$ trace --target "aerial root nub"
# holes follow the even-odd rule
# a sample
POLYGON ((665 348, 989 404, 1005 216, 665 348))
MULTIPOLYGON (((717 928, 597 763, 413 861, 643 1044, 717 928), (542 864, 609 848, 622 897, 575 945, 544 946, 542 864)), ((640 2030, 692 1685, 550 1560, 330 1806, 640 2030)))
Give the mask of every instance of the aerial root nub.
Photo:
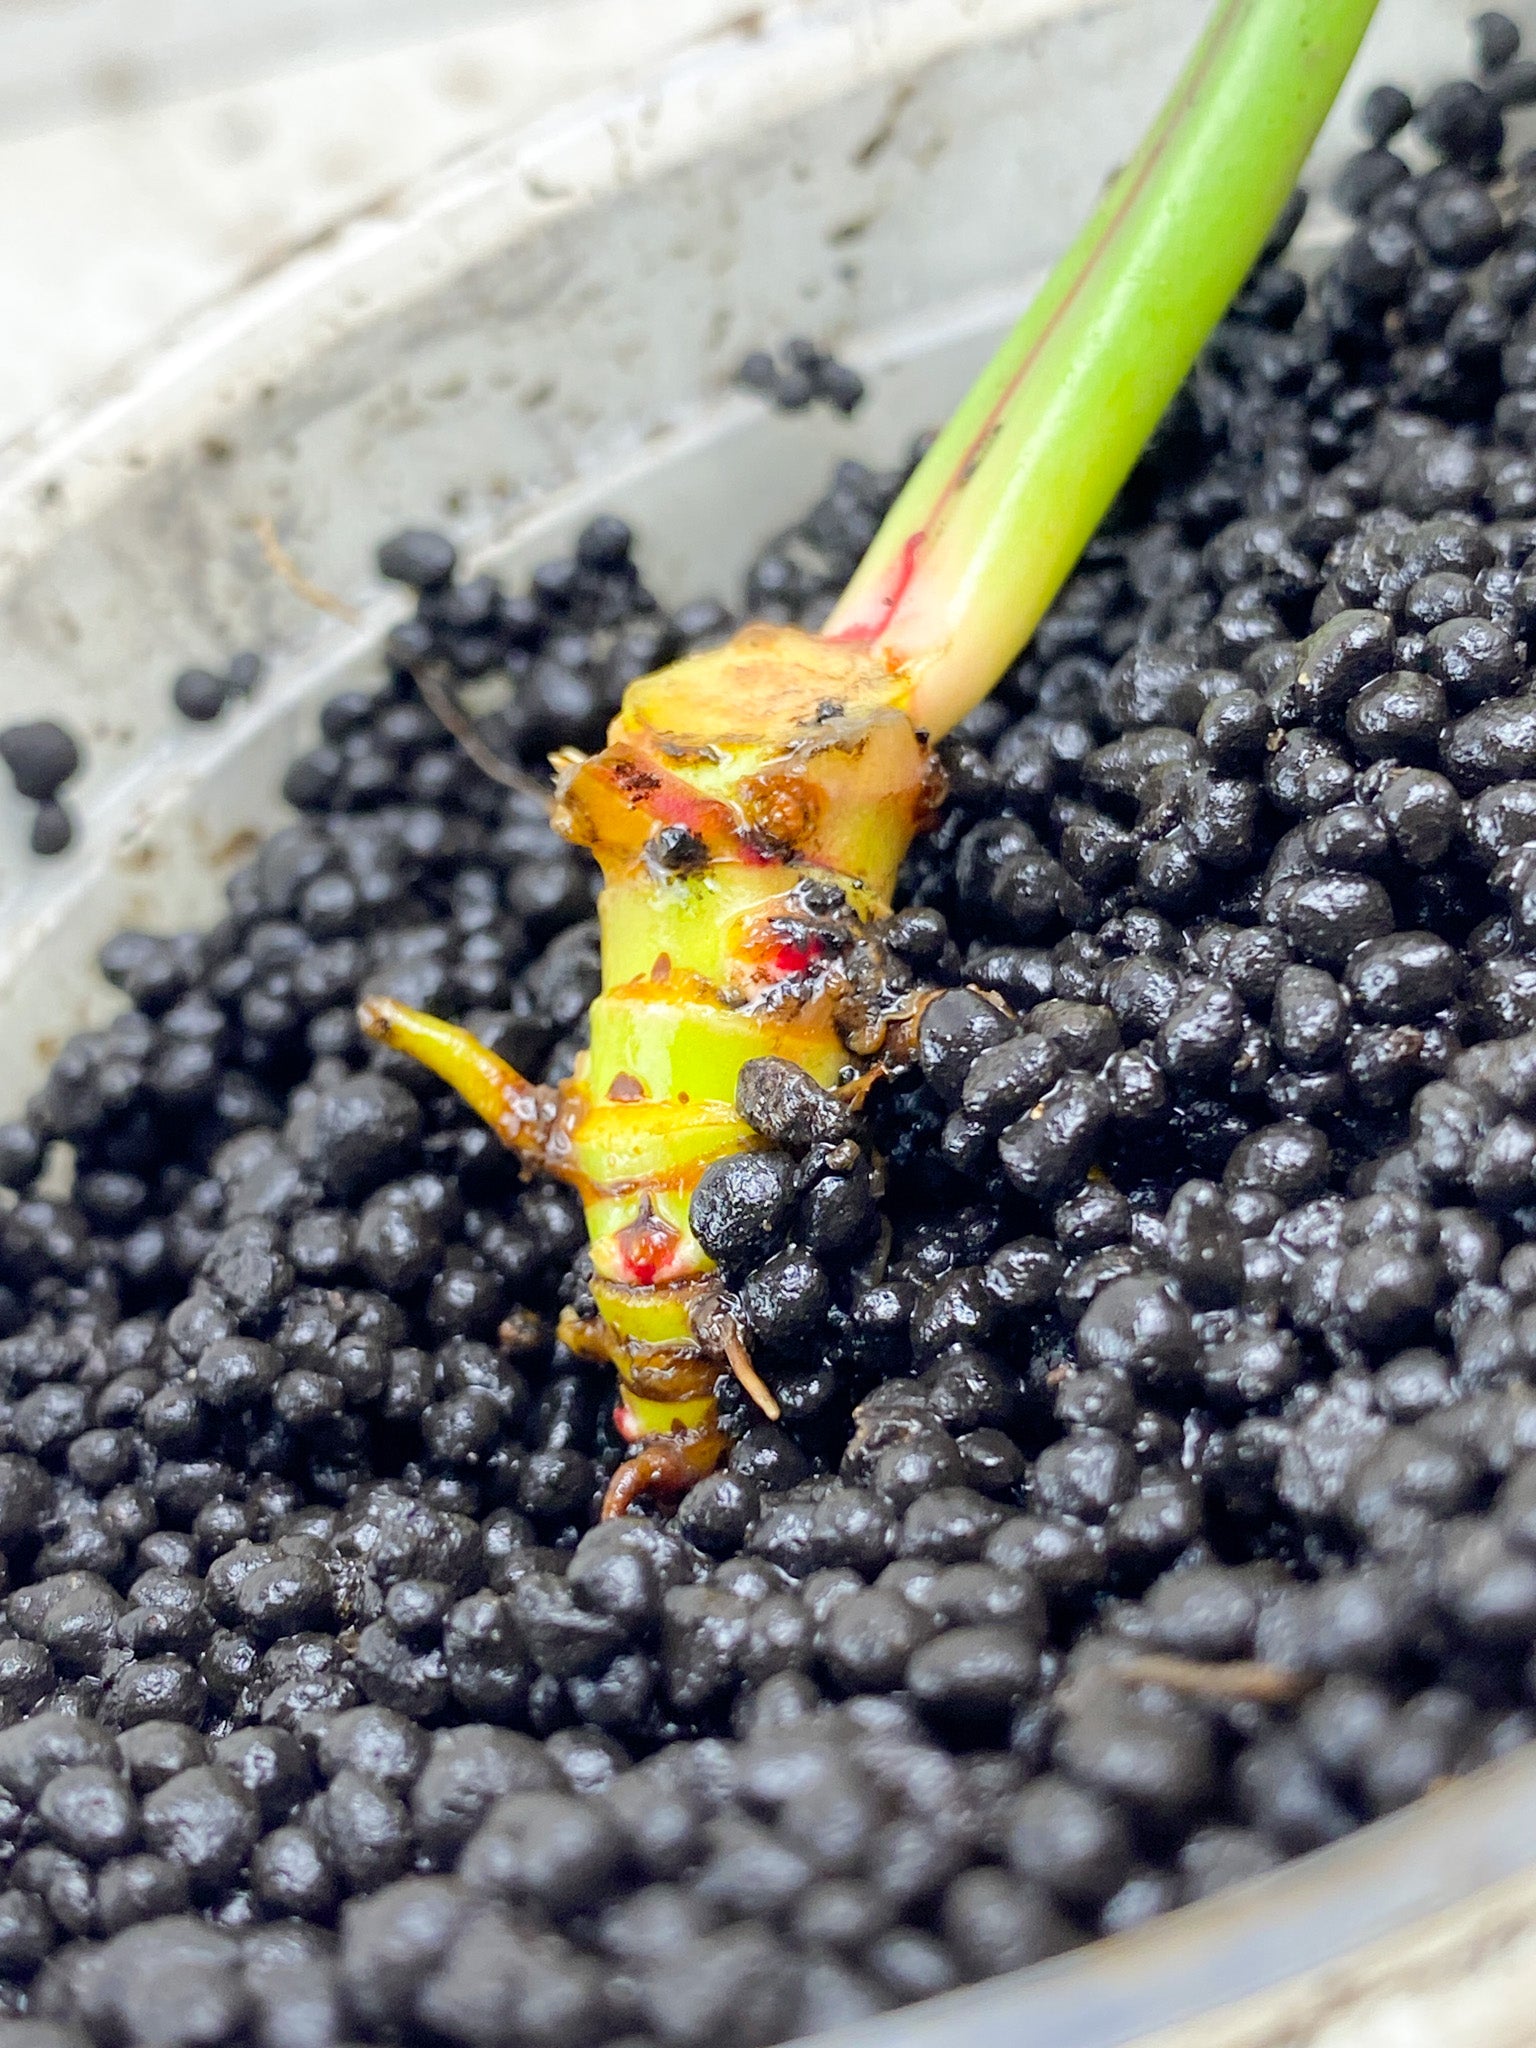
POLYGON ((545 1135, 556 1105, 555 1091, 530 1082, 461 1026, 453 1025, 383 996, 368 996, 358 1005, 359 1028, 372 1039, 410 1055, 448 1084, 496 1133, 504 1144, 538 1163, 545 1163, 545 1135))
POLYGON ((694 1313, 693 1326, 696 1337, 707 1353, 724 1358, 736 1380, 768 1420, 779 1421, 782 1412, 779 1402, 755 1368, 748 1352, 744 1333, 730 1298, 718 1291, 712 1291, 694 1313))

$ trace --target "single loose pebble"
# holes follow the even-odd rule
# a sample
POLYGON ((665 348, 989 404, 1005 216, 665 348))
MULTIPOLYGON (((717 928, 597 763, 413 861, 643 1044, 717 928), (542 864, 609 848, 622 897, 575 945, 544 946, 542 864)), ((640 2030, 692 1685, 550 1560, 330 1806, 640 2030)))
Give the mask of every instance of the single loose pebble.
POLYGON ((206 669, 190 668, 177 675, 172 687, 172 699, 176 709, 185 718, 193 722, 210 722, 218 717, 225 707, 230 691, 228 680, 206 669))
POLYGON ((74 834, 73 822, 67 809, 55 799, 49 798, 39 803, 34 814, 29 840, 32 851, 39 856, 50 857, 63 852, 71 844, 74 834))
POLYGON ((77 742, 63 727, 53 720, 39 720, 10 725, 0 730, 0 755, 20 796, 39 801, 53 798, 60 787, 79 771, 81 756, 77 742))

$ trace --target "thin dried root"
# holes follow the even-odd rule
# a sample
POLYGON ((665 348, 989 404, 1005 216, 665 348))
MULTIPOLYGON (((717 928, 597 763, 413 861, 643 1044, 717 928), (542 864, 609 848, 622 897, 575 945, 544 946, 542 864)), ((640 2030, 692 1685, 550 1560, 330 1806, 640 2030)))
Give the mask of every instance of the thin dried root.
POLYGON ((1294 1704, 1311 1692, 1319 1682, 1315 1676, 1256 1660, 1235 1660, 1213 1664, 1169 1654, 1149 1654, 1099 1667, 1105 1675, 1124 1685, 1151 1684, 1217 1702, 1241 1702, 1278 1706, 1294 1704))
POLYGON ((361 621, 360 611, 345 600, 314 582, 304 574, 279 540, 274 520, 269 514, 261 514, 251 523, 264 559, 271 570, 299 600, 356 627, 361 621))
POLYGON ((460 706, 445 664, 421 662, 409 670, 424 701, 478 769, 489 778, 534 800, 547 812, 553 810, 553 791, 514 762, 507 761, 486 743, 472 719, 460 706))
POLYGON ((731 1297, 717 1287, 709 1291, 694 1308, 691 1321, 696 1340, 707 1357, 723 1357, 733 1375, 765 1417, 776 1422, 781 1414, 780 1404, 753 1365, 731 1297))

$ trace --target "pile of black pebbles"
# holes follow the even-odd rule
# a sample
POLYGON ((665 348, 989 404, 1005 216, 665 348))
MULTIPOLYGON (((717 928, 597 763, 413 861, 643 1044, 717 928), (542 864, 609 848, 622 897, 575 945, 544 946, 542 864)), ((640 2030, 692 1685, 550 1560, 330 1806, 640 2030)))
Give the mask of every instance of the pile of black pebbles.
MULTIPOLYGON (((421 592, 377 693, 336 697, 286 787, 298 814, 229 885, 229 914, 211 932, 115 939, 102 962, 131 1005, 109 1029, 72 1040, 22 1120, 0 1129, 0 1549, 0 1962, 3 2048, 291 2048, 421 2039, 473 2048, 752 2048, 1031 1961, 1322 1845, 1536 1735, 1536 684, 1536 160, 1501 169, 1501 105, 1536 81, 1499 22, 1483 24, 1484 83, 1370 99, 1371 144, 1342 178, 1355 229, 1311 292, 1272 246, 1030 651, 946 749, 954 796, 882 940, 929 987, 917 1065, 858 1117, 782 1067, 753 1069, 744 1099, 773 1149, 711 1170, 694 1214, 732 1280, 786 1420, 770 1428, 728 1394, 737 1450, 670 1518, 592 1526, 617 1443, 609 1377, 554 1345, 555 1313, 582 1292, 582 1220, 567 1192, 533 1184, 423 1071, 359 1041, 352 1006, 369 989, 464 1018, 533 1074, 568 1072, 598 980, 590 867, 450 742, 408 677, 425 656, 514 686, 481 733, 532 768, 557 744, 594 745, 628 680, 733 624, 711 603, 668 614, 639 582, 623 523, 601 518, 517 595, 456 570, 440 537, 399 535, 382 563, 421 592), (74 1148, 68 1199, 37 1185, 54 1140, 74 1148), (1388 141, 1410 118, 1435 167, 1415 176, 1388 141)), ((805 520, 756 562, 744 611, 818 623, 902 479, 847 463, 805 520)))

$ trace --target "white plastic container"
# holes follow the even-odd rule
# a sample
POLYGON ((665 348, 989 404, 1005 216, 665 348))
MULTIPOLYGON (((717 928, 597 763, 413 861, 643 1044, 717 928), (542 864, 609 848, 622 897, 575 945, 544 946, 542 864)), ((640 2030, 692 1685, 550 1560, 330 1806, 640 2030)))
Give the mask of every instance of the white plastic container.
MULTIPOLYGON (((258 283, 0 462, 0 718, 55 714, 87 738, 90 765, 69 794, 84 824, 75 849, 52 864, 31 859, 20 806, 0 805, 0 1112, 18 1104, 67 1034, 105 1016, 116 1001, 92 967, 97 945, 125 924, 172 930, 217 916, 223 879, 283 813, 277 786, 324 696, 369 669, 374 645, 402 606, 370 572, 374 540, 404 522, 443 522, 473 561, 516 575, 555 550, 600 505, 634 521, 645 575, 666 601, 732 591, 751 552, 804 505, 840 455, 889 462, 914 430, 941 417, 1143 125, 1195 32, 1205 0, 849 0, 755 11, 631 92, 571 108, 460 163, 258 283), (743 353, 795 330, 809 332, 864 370, 872 395, 855 419, 775 416, 728 382, 743 353), (254 645, 269 657, 260 694, 210 729, 186 726, 168 703, 174 671, 254 645), (306 575, 356 606, 355 627, 305 606, 266 567, 254 528, 266 516, 306 575)), ((1528 2048, 1536 2027, 1536 1756, 1520 1755, 1325 1853, 1129 1936, 838 2035, 848 2048, 1120 2048, 1528 2048)), ((1384 0, 1359 72, 1422 84, 1466 62, 1461 0, 1384 0)), ((1350 145, 1338 119, 1321 146, 1322 171, 1350 145)), ((1337 228, 1321 204, 1304 232, 1316 241, 1337 228)))

